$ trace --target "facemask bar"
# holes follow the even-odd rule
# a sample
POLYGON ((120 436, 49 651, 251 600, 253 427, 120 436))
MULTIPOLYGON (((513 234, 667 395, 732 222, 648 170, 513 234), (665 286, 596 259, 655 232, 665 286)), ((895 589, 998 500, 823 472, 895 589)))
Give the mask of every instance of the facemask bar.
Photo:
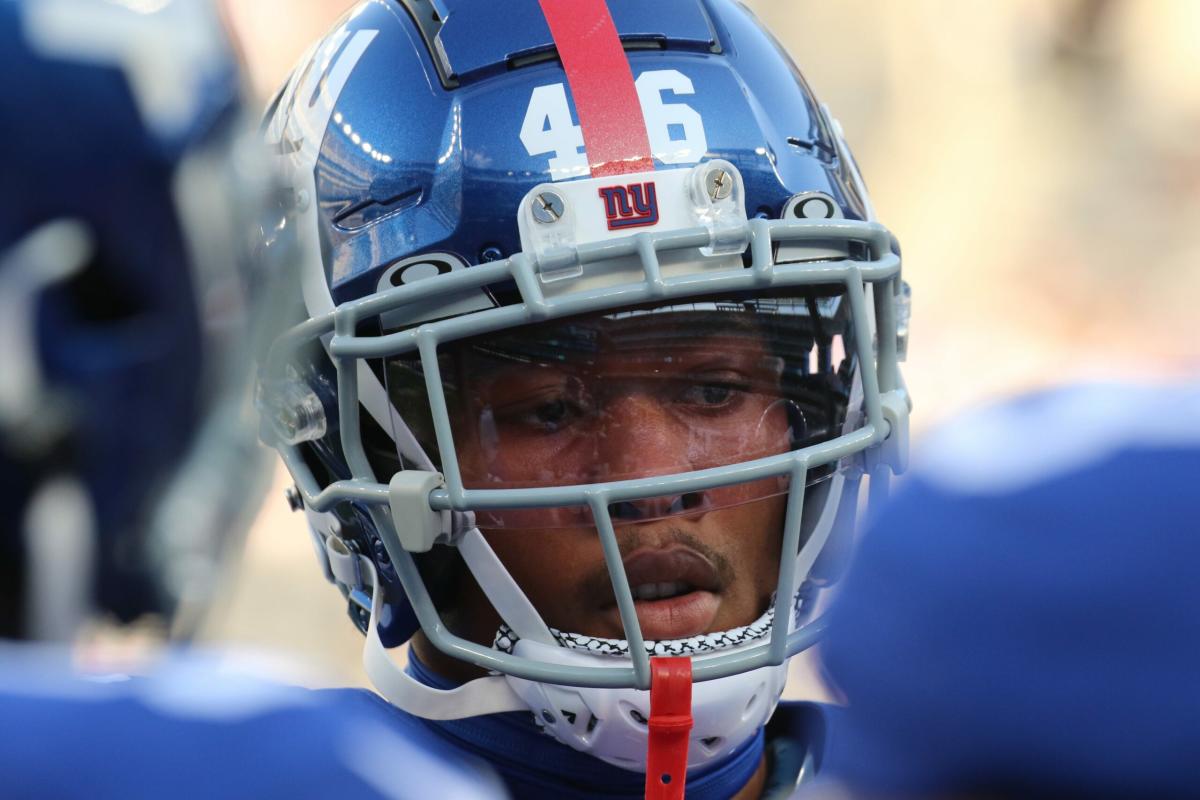
MULTIPOLYGON (((587 687, 649 687, 650 669, 608 507, 614 503, 693 492, 787 474, 793 487, 804 487, 807 470, 879 449, 895 428, 906 428, 907 400, 899 382, 892 297, 899 280, 900 258, 890 250, 891 235, 880 224, 850 220, 751 220, 746 231, 752 258, 751 267, 664 278, 659 269, 659 252, 707 246, 711 235, 704 229, 643 233, 617 240, 587 243, 536 261, 525 254, 403 286, 343 304, 284 333, 272 346, 265 363, 268 374, 280 374, 293 348, 332 333, 328 348, 337 370, 341 444, 354 477, 321 487, 295 445, 277 444, 309 508, 320 513, 342 502, 358 503, 372 518, 426 635, 442 652, 477 666, 533 681, 587 687), (816 445, 743 463, 670 475, 586 485, 511 489, 463 489, 437 359, 439 344, 528 324, 647 302, 780 287, 843 283, 850 306, 866 419, 862 427, 816 445), (549 507, 586 504, 593 513, 632 656, 632 667, 581 667, 553 665, 497 651, 450 634, 433 604, 411 554, 449 540, 448 511, 549 507), (358 360, 399 355, 416 349, 421 356, 446 487, 426 481, 418 493, 399 503, 398 479, 423 473, 397 473, 391 485, 378 483, 365 454, 359 426, 358 360), (416 301, 513 280, 525 302, 448 319, 381 336, 361 337, 356 334, 360 322, 416 301), (639 258, 645 275, 641 282, 545 297, 539 275, 571 263, 585 264, 631 256, 639 258), (832 241, 866 245, 870 259, 775 264, 773 253, 775 244, 832 241), (874 314, 879 336, 877 364, 865 286, 874 285, 874 314), (392 518, 402 512, 406 530, 398 532, 392 518), (414 538, 413 529, 424 529, 425 536, 414 538)), ((820 618, 790 632, 791 601, 801 581, 798 568, 804 490, 789 492, 776 597, 776 621, 769 642, 743 651, 695 657, 693 680, 705 681, 784 662, 786 658, 814 644, 826 625, 820 618)), ((872 475, 898 469, 898 457, 879 456, 866 466, 872 475)), ((810 542, 808 568, 822 543, 810 542)))

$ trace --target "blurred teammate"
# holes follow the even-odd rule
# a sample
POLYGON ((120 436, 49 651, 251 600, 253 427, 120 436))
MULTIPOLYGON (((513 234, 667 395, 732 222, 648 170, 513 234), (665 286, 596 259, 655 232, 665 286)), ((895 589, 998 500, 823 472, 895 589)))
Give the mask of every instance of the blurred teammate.
POLYGON ((865 536, 834 610, 822 657, 829 676, 850 702, 828 746, 827 773, 843 785, 826 796, 897 797, 1194 797, 1200 777, 1200 584, 1194 574, 1200 555, 1200 383, 1169 386, 1087 385, 1037 394, 966 415, 929 439, 913 478, 865 536))
POLYGON ((366 640, 367 671, 406 729, 432 731, 458 750, 494 764, 516 796, 640 797, 753 797, 792 790, 819 762, 821 712, 810 704, 779 704, 789 658, 814 642, 824 624, 813 618, 819 592, 837 576, 834 554, 851 526, 864 471, 877 495, 904 460, 908 399, 899 375, 907 307, 896 242, 878 222, 841 132, 771 37, 744 8, 733 2, 391 0, 360 3, 305 56, 272 105, 268 138, 293 178, 289 217, 274 238, 311 244, 286 279, 299 309, 297 324, 279 334, 262 367, 259 398, 266 434, 294 476, 327 576, 340 587, 366 640), (386 651, 411 640, 406 671, 386 651))
POLYGON ((215 593, 221 559, 238 541, 264 485, 265 461, 244 411, 252 339, 243 299, 275 187, 267 177, 257 135, 244 115, 236 63, 211 6, 199 0, 138 3, 95 0, 0 0, 0 71, 7 77, 0 98, 0 175, 0 492, 6 519, 0 531, 0 635, 11 641, 0 648, 0 772, 4 797, 429 797, 434 789, 449 797, 491 796, 489 784, 438 757, 426 739, 389 732, 383 713, 364 695, 306 692, 227 673, 196 656, 172 655, 149 677, 70 678, 65 652, 18 642, 71 642, 87 624, 156 619, 179 640, 186 640, 215 593))
POLYGON ((5 378, 0 403, 0 466, 3 470, 5 580, 0 632, 10 637, 67 640, 97 611, 121 623, 160 614, 186 639, 215 587, 215 568, 227 541, 236 542, 264 487, 264 460, 248 433, 242 406, 249 330, 243 295, 251 277, 253 240, 267 212, 270 186, 257 148, 245 131, 237 68, 213 13, 204 2, 162 2, 140 12, 105 0, 56 0, 22 3, 5 0, 3 66, 10 79, 1 98, 5 191, 0 199, 5 378))

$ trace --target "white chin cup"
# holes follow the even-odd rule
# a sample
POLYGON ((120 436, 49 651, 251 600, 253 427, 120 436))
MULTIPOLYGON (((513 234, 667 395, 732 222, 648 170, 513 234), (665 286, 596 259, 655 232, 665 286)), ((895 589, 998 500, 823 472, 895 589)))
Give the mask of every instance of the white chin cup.
MULTIPOLYGON (((562 743, 618 767, 638 772, 646 771, 650 692, 636 689, 584 688, 534 682, 505 676, 512 689, 529 706, 540 725, 562 743)), ((693 728, 689 736, 688 767, 690 771, 725 759, 764 727, 777 705, 787 679, 787 661, 783 664, 693 684, 692 691, 693 728)), ((597 655, 522 639, 515 644, 515 655, 566 666, 614 667, 628 665, 628 658, 597 655)), ((725 652, 763 644, 762 639, 725 652)))

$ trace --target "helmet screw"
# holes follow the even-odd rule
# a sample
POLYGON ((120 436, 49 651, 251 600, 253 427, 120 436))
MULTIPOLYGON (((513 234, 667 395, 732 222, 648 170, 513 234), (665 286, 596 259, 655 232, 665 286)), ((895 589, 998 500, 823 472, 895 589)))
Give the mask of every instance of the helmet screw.
POLYGON ((532 210, 534 218, 539 222, 548 224, 556 222, 562 218, 565 208, 563 199, 556 193, 549 191, 540 192, 532 201, 532 210))
POLYGON ((285 498, 290 510, 294 512, 299 511, 303 509, 303 500, 297 488, 293 485, 285 488, 285 498))
POLYGON ((729 197, 732 191, 734 182, 732 177, 726 170, 717 168, 711 171, 706 175, 705 180, 706 189, 710 199, 716 201, 725 199, 729 197))
POLYGON ((391 565, 390 558, 384 545, 380 539, 373 542, 373 553, 377 564, 385 568, 391 565))
POLYGON ((481 261, 485 263, 489 263, 501 260, 503 259, 503 252, 498 246, 486 246, 481 252, 481 261))

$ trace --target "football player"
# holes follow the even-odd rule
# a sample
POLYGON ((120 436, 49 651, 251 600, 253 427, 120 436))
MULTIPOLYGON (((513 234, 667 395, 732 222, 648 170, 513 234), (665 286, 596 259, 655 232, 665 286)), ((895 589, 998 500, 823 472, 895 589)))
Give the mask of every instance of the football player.
POLYGON ((175 656, 149 677, 70 677, 66 654, 45 644, 72 641, 93 620, 128 622, 157 617, 179 642, 188 638, 218 586, 219 563, 261 495, 266 464, 246 412, 250 354, 244 291, 256 264, 253 254, 277 198, 255 126, 246 124, 237 66, 212 8, 202 0, 139 3, 98 0, 0 0, 0 116, 4 189, 0 197, 0 494, 6 517, 0 541, 0 636, 10 641, 0 649, 0 772, 4 797, 296 797, 322 794, 385 798, 430 796, 433 787, 451 797, 495 796, 488 781, 441 758, 431 737, 397 735, 378 706, 359 694, 307 692, 228 673, 196 657, 175 656))
POLYGON ((406 728, 431 730, 457 749, 490 761, 516 796, 599 797, 748 797, 790 792, 819 763, 821 712, 810 704, 779 704, 790 657, 814 643, 824 624, 815 613, 821 590, 835 578, 865 473, 875 497, 904 463, 909 402, 897 367, 905 345, 908 301, 896 241, 878 221, 840 130, 769 33, 735 2, 379 0, 358 4, 305 56, 271 105, 268 138, 291 175, 290 214, 271 242, 293 236, 314 256, 289 266, 295 324, 279 334, 262 362, 258 400, 265 434, 292 472, 327 577, 341 589, 366 640, 365 667, 406 728), (387 652, 411 641, 405 668, 387 652))
POLYGON ((865 535, 835 607, 821 657, 830 677, 851 701, 828 744, 826 775, 842 785, 806 797, 1192 797, 1196 794, 1200 723, 1200 586, 1193 573, 1200 554, 1200 505, 1194 489, 1200 470, 1200 383, 1171 385, 1084 384, 1035 394, 965 415, 929 438, 911 479, 865 535))

